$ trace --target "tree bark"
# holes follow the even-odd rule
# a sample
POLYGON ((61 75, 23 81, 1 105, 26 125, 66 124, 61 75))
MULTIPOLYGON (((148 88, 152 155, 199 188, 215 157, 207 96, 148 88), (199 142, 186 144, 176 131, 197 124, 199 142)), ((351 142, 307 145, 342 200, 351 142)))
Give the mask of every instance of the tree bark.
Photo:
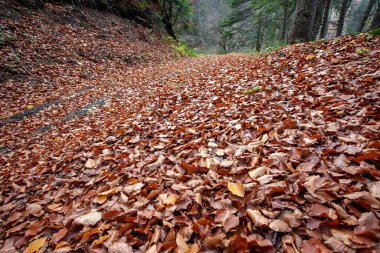
POLYGON ((261 51, 263 38, 263 26, 264 24, 263 19, 265 19, 261 16, 260 15, 257 26, 256 39, 256 51, 259 52, 261 51))
POLYGON ((317 0, 297 0, 296 9, 296 15, 292 31, 290 38, 290 43, 305 42, 310 41, 311 37, 311 32, 315 17, 316 11, 316 6, 317 0))
POLYGON ((352 1, 353 0, 342 0, 341 2, 341 6, 339 16, 337 28, 336 35, 336 37, 342 36, 345 19, 348 9, 352 1))
POLYGON ((288 26, 289 14, 289 5, 288 5, 285 0, 285 3, 283 3, 284 14, 283 19, 282 26, 281 37, 281 41, 286 42, 286 34, 288 26))
POLYGON ((325 38, 327 34, 328 30, 329 20, 331 6, 332 0, 327 0, 324 11, 322 25, 320 34, 320 38, 325 38))
POLYGON ((322 23, 325 6, 327 4, 327 0, 319 0, 318 3, 316 11, 315 20, 313 26, 311 38, 313 40, 315 40, 318 36, 321 26, 322 23))
POLYGON ((370 25, 370 30, 374 30, 375 29, 380 28, 380 3, 378 3, 377 6, 374 16, 372 20, 371 27, 370 25))
POLYGON ((372 10, 376 2, 376 0, 370 0, 364 13, 362 19, 360 23, 357 31, 360 32, 362 32, 363 31, 368 20, 372 10))

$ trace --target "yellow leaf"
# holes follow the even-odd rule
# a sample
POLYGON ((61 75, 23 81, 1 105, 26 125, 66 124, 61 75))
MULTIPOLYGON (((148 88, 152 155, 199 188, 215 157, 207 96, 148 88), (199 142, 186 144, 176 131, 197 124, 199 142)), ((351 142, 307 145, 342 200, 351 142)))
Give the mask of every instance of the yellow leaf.
POLYGON ((99 195, 95 197, 94 202, 95 203, 99 204, 103 204, 105 201, 106 203, 106 201, 108 197, 104 195, 99 195))
POLYGON ((44 246, 46 242, 48 237, 43 237, 41 238, 40 238, 36 240, 35 240, 30 244, 29 245, 24 251, 24 253, 32 253, 36 252, 44 246))
POLYGON ((178 198, 178 196, 174 195, 170 195, 163 193, 158 196, 158 198, 161 202, 163 205, 168 206, 174 205, 176 201, 178 198))
POLYGON ((63 247, 68 245, 68 242, 64 241, 59 242, 56 246, 55 249, 56 250, 63 247))
POLYGON ((35 107, 32 105, 27 105, 27 109, 31 109, 35 107))
POLYGON ((106 201, 108 197, 117 193, 123 188, 121 187, 117 187, 98 194, 97 195, 94 200, 94 203, 101 204, 102 204, 106 201))
POLYGON ((308 55, 307 58, 309 60, 313 60, 315 57, 315 55, 308 55))
POLYGON ((99 239, 93 241, 91 245, 93 247, 91 248, 95 248, 99 245, 100 245, 110 237, 109 235, 104 235, 106 236, 102 236, 98 238, 99 239))
POLYGON ((199 245, 195 243, 193 244, 192 244, 188 250, 187 249, 186 253, 198 253, 200 250, 199 245))
POLYGON ((244 187, 243 184, 237 183, 230 183, 229 181, 228 186, 228 188, 229 190, 232 194, 240 197, 244 197, 245 193, 244 187))
POLYGON ((87 239, 93 235, 96 234, 101 234, 102 232, 101 230, 97 229, 93 229, 89 231, 84 233, 84 234, 82 238, 82 242, 83 241, 87 239))

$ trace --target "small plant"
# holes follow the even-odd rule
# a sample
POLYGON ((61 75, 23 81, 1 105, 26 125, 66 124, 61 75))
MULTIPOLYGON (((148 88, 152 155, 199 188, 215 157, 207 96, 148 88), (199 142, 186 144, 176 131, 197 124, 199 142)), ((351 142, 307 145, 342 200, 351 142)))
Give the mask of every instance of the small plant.
POLYGON ((256 86, 252 88, 245 91, 244 94, 247 95, 253 93, 255 93, 263 91, 271 91, 273 88, 271 86, 267 86, 265 89, 261 86, 256 86))
POLYGON ((194 49, 189 47, 184 43, 180 41, 175 41, 174 39, 168 38, 169 42, 171 43, 174 50, 182 56, 188 56, 193 57, 197 56, 197 54, 194 49))
POLYGON ((373 30, 372 30, 368 32, 368 35, 372 36, 370 37, 375 37, 380 35, 380 28, 378 28, 373 30))
POLYGON ((3 68, 4 72, 12 73, 16 72, 15 71, 16 66, 11 64, 5 64, 3 68))
POLYGON ((361 49, 357 49, 356 48, 355 53, 360 55, 364 54, 368 54, 369 52, 369 50, 365 48, 359 48, 361 49))

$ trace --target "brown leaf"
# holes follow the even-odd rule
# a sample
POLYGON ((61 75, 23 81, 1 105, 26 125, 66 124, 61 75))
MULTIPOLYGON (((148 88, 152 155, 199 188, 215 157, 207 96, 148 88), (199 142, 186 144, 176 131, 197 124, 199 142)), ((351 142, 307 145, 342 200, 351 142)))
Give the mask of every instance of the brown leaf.
POLYGON ((232 215, 228 217, 224 223, 224 228, 226 233, 227 232, 239 225, 239 221, 240 222, 238 217, 233 215, 232 215))
POLYGON ((264 227, 269 225, 269 220, 264 216, 257 210, 253 210, 247 209, 247 211, 246 211, 249 217, 252 221, 255 226, 258 227, 264 227))
POLYGON ((302 241, 301 252, 304 253, 331 253, 332 251, 325 246, 321 241, 315 238, 313 238, 311 239, 302 241))
POLYGON ((225 248, 224 241, 224 240, 226 236, 224 233, 221 233, 214 236, 205 238, 204 243, 206 246, 207 247, 211 249, 218 248, 225 248))
POLYGON ((273 230, 277 232, 291 232, 292 230, 287 223, 281 220, 277 219, 278 220, 275 220, 269 224, 269 227, 273 230))

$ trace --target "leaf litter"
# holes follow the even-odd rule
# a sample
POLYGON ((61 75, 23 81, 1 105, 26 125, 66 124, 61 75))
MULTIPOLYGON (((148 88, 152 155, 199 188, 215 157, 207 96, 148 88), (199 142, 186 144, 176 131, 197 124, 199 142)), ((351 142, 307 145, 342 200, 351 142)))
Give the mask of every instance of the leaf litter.
POLYGON ((380 229, 379 138, 379 38, 359 35, 343 37, 338 40, 317 42, 311 59, 307 44, 293 45, 261 56, 241 55, 210 56, 189 59, 167 60, 153 68, 145 67, 128 77, 136 84, 119 83, 114 90, 106 90, 109 103, 97 112, 58 124, 56 128, 37 138, 24 143, 10 153, 1 154, 0 252, 35 252, 39 250, 62 252, 81 250, 88 252, 197 252, 214 251, 245 252, 375 252, 379 250, 380 229), (268 90, 247 95, 243 92, 258 85, 268 90), (355 53, 357 47, 369 49, 365 58, 355 53))

